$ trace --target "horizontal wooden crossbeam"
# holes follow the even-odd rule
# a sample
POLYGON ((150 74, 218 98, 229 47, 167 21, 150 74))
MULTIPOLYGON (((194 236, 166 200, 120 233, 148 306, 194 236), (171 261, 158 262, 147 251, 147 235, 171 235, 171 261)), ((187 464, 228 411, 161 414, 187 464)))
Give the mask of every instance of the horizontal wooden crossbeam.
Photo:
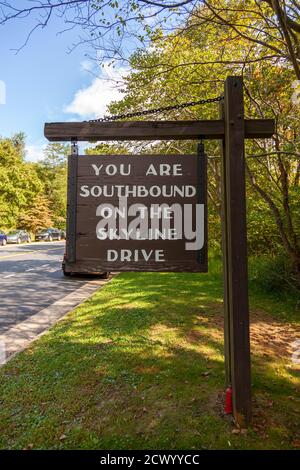
MULTIPOLYGON (((44 133, 45 137, 51 142, 58 141, 68 141, 72 140, 85 141, 140 140, 178 140, 191 139, 196 140, 200 137, 207 139, 222 139, 224 136, 224 120, 202 120, 200 121, 130 121, 124 122, 120 121, 104 122, 71 122, 45 123, 44 133)), ((275 121, 272 119, 250 119, 245 121, 245 138, 268 138, 272 136, 275 130, 275 121)))

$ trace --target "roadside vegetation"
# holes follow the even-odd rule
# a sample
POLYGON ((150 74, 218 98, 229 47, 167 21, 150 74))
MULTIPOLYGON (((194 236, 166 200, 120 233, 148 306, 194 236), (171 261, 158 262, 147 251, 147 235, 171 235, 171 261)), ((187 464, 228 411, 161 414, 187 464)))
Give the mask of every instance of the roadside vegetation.
POLYGON ((0 447, 15 449, 214 449, 291 449, 300 447, 300 423, 299 372, 291 362, 291 344, 300 333, 300 324, 293 305, 281 300, 268 300, 262 309, 260 295, 251 287, 251 306, 252 380, 254 397, 253 424, 248 431, 236 429, 229 418, 223 415, 224 381, 222 311, 222 291, 219 261, 211 258, 209 274, 170 274, 158 273, 122 274, 60 322, 53 329, 0 369, 0 447))
POLYGON ((66 217, 66 190, 68 145, 50 144, 45 150, 39 162, 30 162, 26 160, 26 137, 22 132, 9 138, 0 138, 0 229, 7 232, 13 229, 25 229, 33 235, 40 229, 55 226, 64 230, 66 217))

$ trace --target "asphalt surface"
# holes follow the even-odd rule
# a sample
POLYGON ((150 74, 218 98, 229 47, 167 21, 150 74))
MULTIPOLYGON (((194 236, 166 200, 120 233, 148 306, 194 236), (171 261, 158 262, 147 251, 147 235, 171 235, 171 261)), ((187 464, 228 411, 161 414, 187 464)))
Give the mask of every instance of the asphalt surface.
POLYGON ((65 242, 54 242, 52 243, 36 243, 20 245, 17 246, 13 245, 0 246, 0 335, 4 333, 21 322, 69 294, 83 286, 89 279, 81 277, 64 277, 61 268, 61 264, 64 251, 65 242))

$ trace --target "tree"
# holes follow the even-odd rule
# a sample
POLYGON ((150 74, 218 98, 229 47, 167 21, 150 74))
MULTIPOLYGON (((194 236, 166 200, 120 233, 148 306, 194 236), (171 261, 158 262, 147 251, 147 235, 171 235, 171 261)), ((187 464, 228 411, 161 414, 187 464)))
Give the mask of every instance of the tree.
POLYGON ((66 201, 67 179, 67 155, 70 154, 70 147, 68 144, 52 143, 46 147, 44 154, 46 158, 37 164, 37 170, 40 178, 44 185, 44 194, 47 198, 51 207, 53 224, 61 229, 65 228, 66 218, 66 201))
POLYGON ((54 143, 49 143, 44 151, 44 155, 43 164, 48 167, 53 169, 59 167, 65 167, 67 162, 67 157, 70 153, 71 149, 69 144, 63 144, 56 142, 54 143))
POLYGON ((29 231, 35 233, 39 230, 45 228, 52 226, 52 213, 49 207, 49 201, 46 197, 42 195, 38 195, 27 208, 22 211, 19 215, 18 220, 18 226, 28 230, 29 231))
MULTIPOLYGON (((35 23, 24 42, 26 44, 33 31, 38 28, 44 28, 55 14, 63 18, 67 28, 79 27, 84 33, 78 41, 93 47, 101 61, 107 59, 128 60, 127 51, 136 48, 146 48, 157 32, 161 30, 166 38, 174 30, 179 35, 187 31, 193 31, 213 25, 228 32, 228 37, 244 39, 251 46, 261 51, 257 60, 278 60, 287 64, 293 68, 296 78, 300 80, 299 13, 299 0, 237 0, 172 0, 168 1, 156 0, 97 0, 45 0, 33 5, 28 0, 27 7, 19 6, 18 0, 0 2, 1 8, 0 25, 18 19, 34 17, 35 23), (177 27, 183 23, 185 27, 177 27)), ((211 47, 219 39, 211 36, 211 47)), ((234 57, 229 61, 234 64, 234 57)), ((222 54, 218 60, 223 61, 222 54)))
POLYGON ((24 145, 23 136, 20 141, 20 134, 9 139, 0 139, 0 220, 1 228, 12 228, 16 226, 16 222, 20 211, 27 207, 32 201, 43 189, 43 185, 39 178, 34 164, 24 161, 24 145))
POLYGON ((115 154, 116 155, 129 154, 130 152, 126 143, 122 142, 123 143, 98 143, 94 146, 92 147, 88 147, 84 150, 86 155, 109 154, 111 155, 115 154))
MULTIPOLYGON (((265 251, 283 249, 290 260, 293 272, 300 286, 300 229, 299 182, 300 174, 299 105, 291 100, 291 91, 294 78, 294 70, 279 63, 268 61, 255 61, 258 51, 245 38, 232 38, 227 30, 211 23, 204 29, 190 30, 183 25, 181 34, 175 33, 159 41, 155 39, 153 47, 146 51, 138 51, 133 54, 131 60, 132 72, 126 77, 125 96, 120 102, 113 103, 109 108, 111 113, 119 113, 139 111, 147 103, 151 103, 151 107, 158 107, 217 95, 222 93, 221 84, 227 75, 236 73, 244 75, 245 91, 245 110, 247 117, 273 117, 276 121, 276 132, 273 138, 263 142, 256 140, 247 142, 246 151, 251 158, 247 159, 248 188, 249 226, 250 249, 254 252, 262 251, 262 244, 265 251), (218 37, 218 43, 211 47, 211 37, 218 37), (225 41, 230 42, 225 52, 223 45, 225 41), (230 58, 234 57, 237 63, 232 64, 230 58), (223 53, 223 62, 217 60, 223 53), (242 62, 245 55, 249 62, 242 62), (164 68, 162 64, 168 64, 168 69, 164 68)), ((209 168, 208 191, 211 207, 216 213, 220 213, 220 178, 219 149, 215 142, 207 142, 206 147, 210 157, 208 161, 209 168)), ((218 118, 218 108, 211 105, 205 105, 183 110, 175 110, 167 116, 172 119, 199 119, 218 118)), ((188 151, 192 151, 191 142, 179 143, 170 142, 157 145, 160 151, 171 153, 188 151)))
POLYGON ((67 172, 66 155, 69 151, 69 145, 53 144, 49 145, 46 150, 46 157, 42 162, 36 163, 24 161, 25 137, 20 133, 9 139, 0 139, 0 225, 2 229, 21 228, 26 228, 32 231, 54 224, 61 228, 65 228, 66 212, 66 190, 67 172))
POLYGON ((10 139, 14 147, 16 148, 18 155, 20 155, 21 159, 24 160, 25 156, 25 148, 26 136, 24 132, 19 132, 15 134, 10 139))

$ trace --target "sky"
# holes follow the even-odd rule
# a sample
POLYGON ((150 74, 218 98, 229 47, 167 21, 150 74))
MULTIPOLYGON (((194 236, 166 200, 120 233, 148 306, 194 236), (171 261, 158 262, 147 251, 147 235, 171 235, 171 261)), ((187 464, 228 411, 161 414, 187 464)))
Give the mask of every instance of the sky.
POLYGON ((122 97, 115 82, 127 71, 123 69, 116 70, 110 69, 107 63, 103 64, 104 68, 97 66, 87 58, 86 53, 92 53, 82 46, 68 53, 70 46, 78 41, 78 31, 71 31, 61 34, 57 34, 64 28, 60 18, 55 18, 50 25, 42 30, 37 30, 32 36, 28 44, 17 53, 12 49, 18 49, 24 42, 30 29, 30 23, 26 21, 16 21, 0 27, 0 137, 9 137, 13 134, 21 131, 26 134, 26 160, 37 161, 43 157, 43 149, 47 143, 43 134, 44 122, 79 121, 100 117, 105 114, 107 104, 122 97))

